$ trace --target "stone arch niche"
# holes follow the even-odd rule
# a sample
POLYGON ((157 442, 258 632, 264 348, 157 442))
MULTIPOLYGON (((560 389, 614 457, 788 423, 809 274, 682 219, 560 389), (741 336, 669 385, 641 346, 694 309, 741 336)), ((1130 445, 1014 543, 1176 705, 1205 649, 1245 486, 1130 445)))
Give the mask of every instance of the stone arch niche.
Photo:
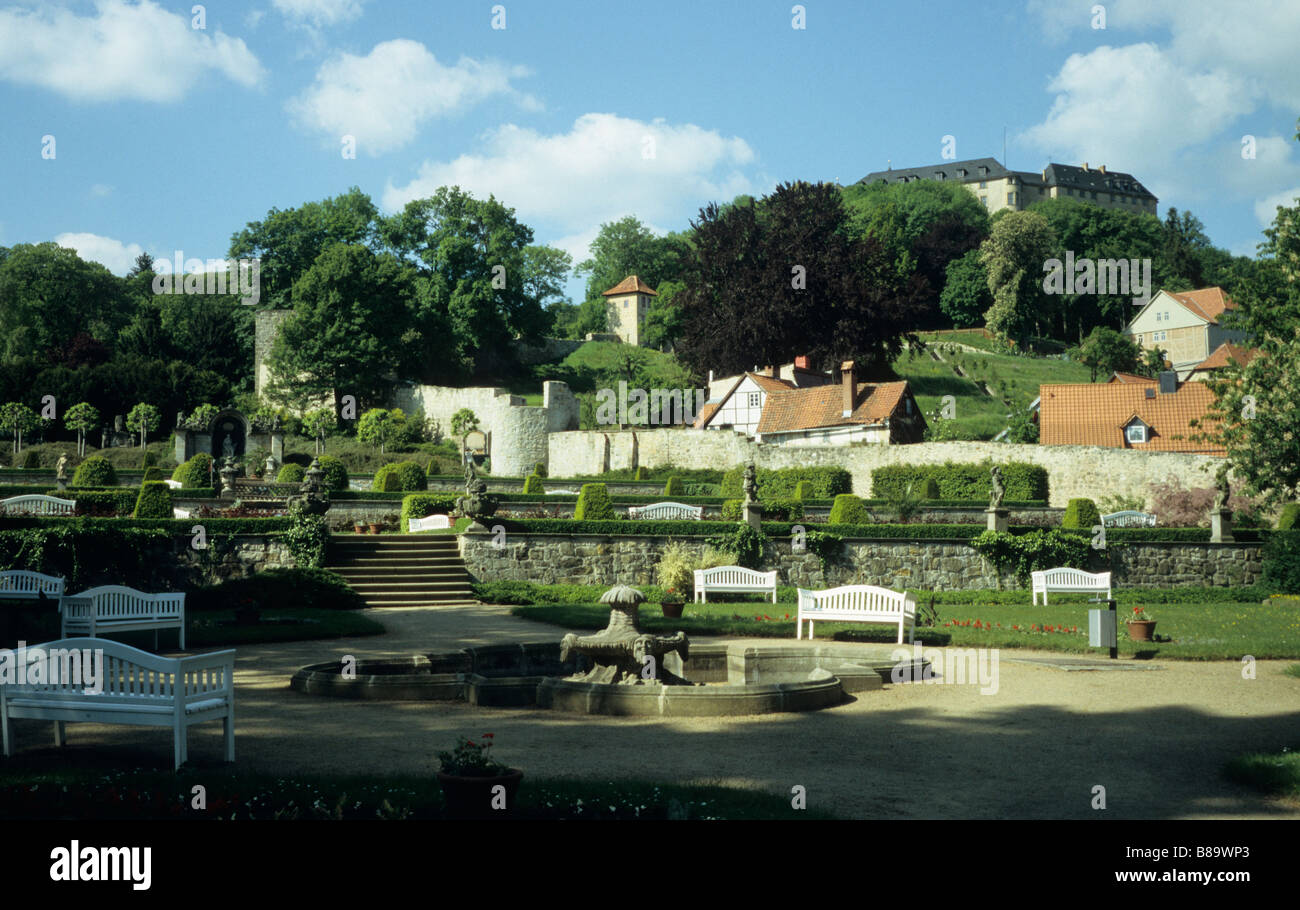
POLYGON ((241 413, 232 409, 220 413, 215 417, 209 429, 206 449, 201 449, 217 460, 230 456, 242 458, 247 450, 252 435, 250 421, 241 413))
POLYGON ((267 427, 257 425, 241 412, 232 408, 219 412, 211 423, 205 427, 177 426, 174 431, 176 442, 175 456, 179 464, 201 452, 208 454, 219 462, 226 456, 226 443, 229 439, 231 452, 235 458, 242 459, 250 452, 258 450, 269 450, 279 464, 283 459, 283 433, 277 424, 267 427))

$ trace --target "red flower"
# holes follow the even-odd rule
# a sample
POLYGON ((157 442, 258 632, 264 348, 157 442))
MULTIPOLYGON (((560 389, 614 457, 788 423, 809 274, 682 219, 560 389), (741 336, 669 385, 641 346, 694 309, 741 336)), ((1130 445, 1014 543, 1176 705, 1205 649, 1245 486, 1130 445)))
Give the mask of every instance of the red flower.
POLYGON ((483 734, 482 738, 486 739, 490 739, 494 738, 494 734, 490 733, 487 733, 483 734))

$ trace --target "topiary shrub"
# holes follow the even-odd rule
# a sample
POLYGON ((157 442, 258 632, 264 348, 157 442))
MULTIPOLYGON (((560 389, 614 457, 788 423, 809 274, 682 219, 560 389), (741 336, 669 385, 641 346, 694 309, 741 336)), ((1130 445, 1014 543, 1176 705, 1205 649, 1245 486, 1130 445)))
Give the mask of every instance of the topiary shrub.
POLYGON ((529 475, 525 480, 523 493, 527 494, 545 495, 545 488, 542 479, 538 474, 534 473, 529 475))
POLYGON ((403 498, 400 516, 401 520, 401 529, 403 533, 409 532, 409 518, 422 518, 434 514, 446 514, 450 516, 455 507, 456 494, 450 493, 415 493, 403 498))
POLYGON ((140 468, 146 470, 151 467, 157 466, 158 462, 158 454, 153 451, 146 450, 142 458, 140 468))
POLYGON ((294 463, 286 463, 280 469, 277 474, 276 479, 276 483, 302 483, 305 477, 305 470, 302 465, 294 463))
POLYGON ((685 495, 685 488, 681 479, 678 476, 674 475, 668 478, 664 488, 664 494, 670 496, 680 496, 685 495))
POLYGON ((867 524, 871 522, 870 516, 862 500, 857 496, 850 494, 840 494, 835 497, 828 520, 828 524, 867 524))
MULTIPOLYGON (((805 498, 830 499, 837 495, 852 492, 851 474, 845 469, 837 467, 799 467, 773 470, 758 468, 756 472, 757 493, 760 499, 795 498, 798 483, 805 481, 811 486, 811 494, 805 498)), ((743 464, 726 471, 721 482, 721 495, 730 498, 743 496, 743 464)))
POLYGON ((544 479, 548 476, 545 464, 541 462, 535 464, 533 473, 544 479))
POLYGON ((1298 519, 1300 521, 1300 503, 1292 503, 1284 506, 1277 521, 1277 530, 1294 530, 1298 519))
POLYGON ((158 518, 169 519, 173 517, 171 490, 164 481, 150 481, 142 484, 132 517, 137 519, 158 518))
POLYGON ((171 479, 180 483, 185 488, 211 487, 210 467, 214 464, 211 456, 205 453, 197 453, 174 470, 171 479))
POLYGON ((641 481, 646 480, 646 472, 644 467, 637 467, 634 474, 634 481, 641 481))
POLYGON ((379 492, 421 491, 427 489, 427 477, 423 469, 417 463, 410 461, 385 464, 374 474, 373 489, 379 492))
POLYGON ((1264 584, 1276 593, 1293 594, 1300 593, 1300 531, 1287 530, 1274 532, 1268 536, 1261 553, 1264 584))
POLYGON ((323 474, 322 481, 330 491, 343 491, 349 489, 349 477, 347 469, 343 462, 335 456, 323 454, 317 457, 318 464, 323 474))
POLYGON ((148 482, 159 481, 163 480, 163 475, 161 469, 155 466, 151 466, 145 469, 142 479, 142 483, 148 482))
POLYGON ((575 509, 574 516, 575 520, 611 520, 617 517, 606 487, 605 483, 587 483, 582 486, 575 509))
POLYGON ((1091 530, 1095 526, 1101 524, 1100 515, 1096 505, 1090 498, 1074 498, 1068 502, 1062 521, 1062 528, 1091 530))
POLYGON ((25 454, 22 460, 22 467, 25 469, 39 469, 41 466, 39 453, 34 450, 29 449, 25 454))
MULTIPOLYGON (((89 456, 76 469, 71 486, 76 487, 83 487, 100 488, 117 486, 118 478, 112 464, 105 458, 101 456, 89 456)), ((171 515, 169 510, 167 518, 171 515)))
MULTIPOLYGON (((924 480, 932 477, 940 487, 938 499, 959 501, 988 502, 991 490, 990 461, 971 463, 947 463, 940 465, 922 465, 900 464, 878 467, 872 471, 872 496, 886 500, 892 495, 901 495, 909 484, 918 492, 924 489, 924 480)), ((1012 501, 1047 500, 1049 492, 1048 474, 1045 468, 1030 463, 1013 461, 1001 464, 1006 499, 1012 501)))
POLYGON ((813 494, 813 488, 809 481, 801 480, 796 484, 794 498, 798 500, 803 500, 816 498, 813 494))
POLYGON ((936 500, 940 498, 940 489, 937 480, 933 477, 926 477, 922 489, 922 498, 926 500, 936 500))

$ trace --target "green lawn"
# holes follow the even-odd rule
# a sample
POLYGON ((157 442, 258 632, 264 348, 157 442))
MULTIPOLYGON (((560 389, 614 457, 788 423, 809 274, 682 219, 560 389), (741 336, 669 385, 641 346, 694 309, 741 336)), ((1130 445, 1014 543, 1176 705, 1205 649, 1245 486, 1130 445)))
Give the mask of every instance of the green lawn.
POLYGON ((1300 800, 1300 752, 1285 747, 1280 753, 1255 753, 1237 757, 1230 762, 1225 769, 1225 776, 1231 780, 1251 786, 1267 794, 1300 800))
MULTIPOLYGON (((1207 590, 1205 602, 1160 603, 1148 610, 1157 620, 1156 634, 1161 641, 1136 643, 1128 639, 1122 619, 1138 600, 1129 595, 1120 606, 1119 650, 1122 655, 1197 660, 1238 660, 1247 653, 1259 659, 1300 658, 1300 608, 1286 602, 1263 604, 1213 598, 1215 592, 1207 590)), ((1087 645, 1088 610, 1097 606, 1078 596, 1043 606, 1029 606, 1029 592, 989 592, 985 602, 936 603, 937 621, 933 627, 918 626, 917 637, 927 645, 994 648, 1029 648, 1085 654, 1105 654, 1087 645)), ((731 603, 687 604, 682 619, 665 620, 657 603, 643 604, 640 612, 642 627, 651 632, 684 631, 689 635, 794 638, 796 606, 788 600, 774 605, 749 600, 731 603)), ((567 629, 601 629, 607 624, 609 607, 594 603, 516 605, 511 612, 524 618, 551 623, 567 629)), ((893 642, 896 634, 889 626, 826 622, 817 624, 817 638, 843 641, 893 642)), ((917 592, 920 606, 928 606, 928 592, 917 592)))
MULTIPOLYGON (((179 772, 139 770, 49 769, 19 755, 0 768, 0 819, 34 819, 351 820, 443 819, 445 805, 433 771, 437 763, 431 758, 428 776, 305 776, 290 778, 278 775, 183 769, 179 772), (206 809, 192 809, 193 785, 200 784, 206 789, 206 809)), ((520 762, 525 774, 514 811, 515 819, 668 820, 830 819, 835 816, 817 809, 793 810, 788 796, 729 787, 662 784, 642 780, 604 781, 529 778, 526 760, 520 762)))

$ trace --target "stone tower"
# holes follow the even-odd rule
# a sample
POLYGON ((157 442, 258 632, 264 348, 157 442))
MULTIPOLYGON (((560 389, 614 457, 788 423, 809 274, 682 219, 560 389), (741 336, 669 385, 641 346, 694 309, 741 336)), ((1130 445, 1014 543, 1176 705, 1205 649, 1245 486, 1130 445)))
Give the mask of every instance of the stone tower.
POLYGON ((616 335, 625 344, 640 345, 644 320, 649 308, 651 298, 658 294, 636 275, 630 275, 614 287, 602 293, 606 300, 608 321, 608 331, 616 335))

